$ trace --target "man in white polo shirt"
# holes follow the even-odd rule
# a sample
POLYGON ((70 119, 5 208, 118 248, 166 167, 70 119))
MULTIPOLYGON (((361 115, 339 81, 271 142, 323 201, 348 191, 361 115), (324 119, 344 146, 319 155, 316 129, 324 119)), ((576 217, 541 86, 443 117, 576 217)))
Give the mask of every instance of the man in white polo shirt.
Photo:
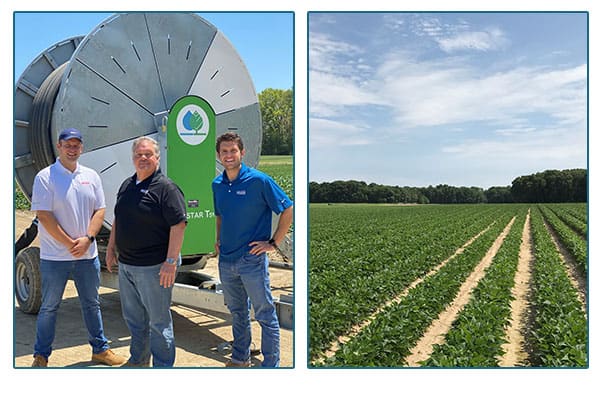
POLYGON ((88 335, 89 342, 92 347, 92 361, 110 365, 119 365, 125 363, 126 359, 113 353, 104 334, 98 291, 100 282, 100 265, 95 237, 101 228, 105 212, 105 199, 100 178, 95 171, 79 164, 78 160, 83 150, 83 141, 81 133, 75 128, 62 130, 56 147, 58 155, 56 162, 40 171, 35 178, 33 188, 31 209, 36 212, 39 221, 40 253, 40 268, 42 280, 42 304, 38 315, 33 367, 46 367, 52 350, 57 314, 67 281, 71 275, 76 286, 88 335))

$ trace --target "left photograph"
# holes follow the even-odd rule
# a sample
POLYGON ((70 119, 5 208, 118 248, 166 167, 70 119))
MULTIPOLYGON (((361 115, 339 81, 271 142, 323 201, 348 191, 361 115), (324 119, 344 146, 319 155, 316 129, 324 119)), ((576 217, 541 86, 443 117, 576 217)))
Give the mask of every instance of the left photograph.
POLYGON ((293 152, 294 64, 294 12, 227 12, 215 13, 143 12, 117 13, 66 12, 14 12, 13 164, 14 168, 14 368, 46 367, 211 368, 294 368, 294 156, 293 152))

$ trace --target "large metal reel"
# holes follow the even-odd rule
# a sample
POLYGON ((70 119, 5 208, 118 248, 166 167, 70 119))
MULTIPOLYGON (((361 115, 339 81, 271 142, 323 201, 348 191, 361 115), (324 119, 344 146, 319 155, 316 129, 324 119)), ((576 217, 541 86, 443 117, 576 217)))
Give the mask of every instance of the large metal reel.
MULTIPOLYGON (((52 131, 54 141, 62 128, 78 127, 84 135, 85 151, 80 162, 97 170, 102 177, 107 200, 106 223, 112 224, 115 195, 122 181, 134 172, 131 160, 131 140, 142 135, 154 136, 166 148, 166 135, 162 130, 163 118, 177 99, 187 95, 196 95, 207 101, 216 113, 216 135, 231 130, 238 131, 246 143, 246 163, 256 166, 260 153, 262 130, 258 100, 251 78, 236 51, 222 33, 209 23, 195 14, 173 13, 131 13, 112 16, 103 22, 85 37, 74 53, 66 70, 53 110, 52 131)), ((161 159, 161 166, 166 173, 168 162, 165 151, 161 159)))
MULTIPOLYGON (((134 173, 131 157, 131 143, 136 137, 147 135, 156 138, 164 150, 167 146, 166 135, 163 131, 164 118, 177 100, 185 95, 197 95, 210 104, 216 114, 216 135, 235 130, 243 137, 246 150, 245 162, 252 167, 258 164, 262 139, 262 125, 258 100, 252 81, 244 64, 232 45, 218 29, 197 15, 182 13, 128 13, 114 15, 102 22, 79 43, 66 66, 57 96, 53 104, 49 139, 53 147, 61 130, 72 126, 81 130, 84 140, 84 152, 80 159, 81 163, 97 170, 103 181, 107 204, 105 219, 107 227, 112 226, 115 195, 122 181, 134 173)), ((17 179, 26 192, 31 193, 33 177, 40 168, 22 180, 17 172, 17 179)), ((168 173, 166 152, 161 152, 161 168, 168 173)), ((15 163, 26 163, 22 156, 28 149, 16 153, 15 163)), ((217 173, 222 171, 217 161, 217 173)))
POLYGON ((33 181, 37 173, 49 164, 48 160, 55 157, 50 132, 50 115, 64 69, 63 65, 69 61, 76 48, 84 37, 79 36, 62 41, 47 48, 32 61, 19 78, 15 87, 14 108, 15 117, 14 124, 14 161, 15 177, 24 194, 31 200, 33 181))

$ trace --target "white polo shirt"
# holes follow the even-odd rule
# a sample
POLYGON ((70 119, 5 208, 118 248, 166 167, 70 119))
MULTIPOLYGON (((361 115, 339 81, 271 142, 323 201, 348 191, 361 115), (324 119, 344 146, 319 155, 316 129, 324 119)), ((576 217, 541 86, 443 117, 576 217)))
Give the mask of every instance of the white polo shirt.
MULTIPOLYGON (((106 207, 103 189, 100 177, 94 170, 78 164, 76 170, 72 173, 61 164, 58 158, 55 163, 43 169, 36 175, 33 186, 31 211, 51 211, 65 233, 74 239, 85 236, 92 216, 96 210, 106 207)), ((63 261, 94 258, 98 254, 96 242, 91 244, 86 254, 79 258, 72 256, 64 245, 54 239, 40 222, 39 226, 40 248, 40 259, 63 261)))

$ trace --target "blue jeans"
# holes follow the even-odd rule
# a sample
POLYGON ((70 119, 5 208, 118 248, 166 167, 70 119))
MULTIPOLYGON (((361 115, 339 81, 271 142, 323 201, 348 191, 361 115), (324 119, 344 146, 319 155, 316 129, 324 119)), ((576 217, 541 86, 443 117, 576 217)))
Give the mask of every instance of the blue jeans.
POLYGON ((101 353, 109 348, 108 341, 104 335, 98 290, 100 283, 100 263, 97 257, 92 259, 69 261, 55 261, 40 259, 40 267, 42 286, 42 304, 37 318, 36 341, 34 347, 34 355, 41 355, 48 358, 52 351, 52 344, 54 340, 57 314, 68 279, 71 275, 76 286, 84 321, 88 332, 88 339, 94 354, 101 353))
POLYGON ((254 308, 255 318, 261 326, 261 351, 264 357, 262 367, 278 367, 280 358, 280 338, 279 325, 275 306, 271 295, 267 254, 256 255, 248 254, 233 262, 224 261, 219 258, 219 274, 223 289, 225 302, 232 315, 233 324, 232 329, 234 339, 232 349, 232 361, 240 363, 250 360, 251 331, 250 318, 250 303, 254 308))
POLYGON ((152 355, 154 367, 173 367, 176 351, 171 312, 170 310, 173 286, 166 288, 160 286, 159 273, 162 264, 150 266, 133 266, 119 262, 119 288, 121 300, 122 314, 131 333, 130 356, 129 362, 133 364, 147 363, 152 355))

